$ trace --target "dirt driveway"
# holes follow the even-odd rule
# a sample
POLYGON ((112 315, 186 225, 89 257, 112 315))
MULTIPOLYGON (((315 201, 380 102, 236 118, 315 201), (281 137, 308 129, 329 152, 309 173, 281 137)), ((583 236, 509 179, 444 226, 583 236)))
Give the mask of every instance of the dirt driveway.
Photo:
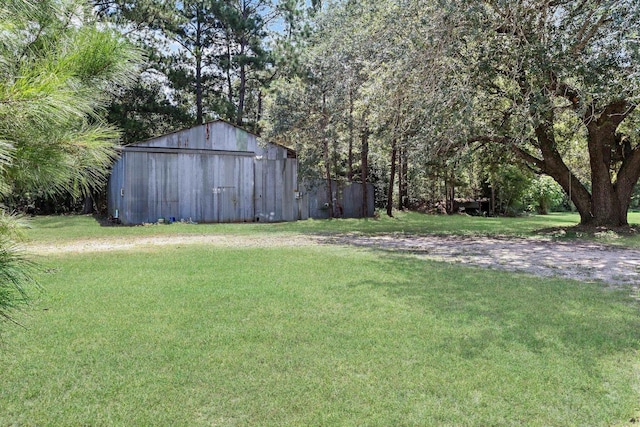
POLYGON ((383 235, 381 236, 339 236, 332 239, 334 243, 346 244, 364 247, 374 247, 387 250, 411 252, 419 256, 435 260, 459 263, 504 270, 523 272, 541 276, 559 276, 584 281, 602 281, 611 285, 632 285, 640 288, 640 250, 624 248, 591 242, 560 242, 547 239, 504 237, 483 237, 416 235, 383 235))
POLYGON ((541 276, 558 276, 585 281, 600 281, 613 285, 631 285, 635 288, 640 288, 640 250, 630 249, 590 242, 561 242, 545 239, 502 237, 479 237, 393 234, 370 236, 348 234, 333 236, 264 236, 189 235, 106 239, 79 241, 64 245, 28 245, 29 252, 43 255, 64 252, 92 252, 139 249, 146 247, 173 245, 203 244, 230 247, 302 246, 324 244, 335 244, 408 253, 421 257, 441 261, 465 264, 503 270, 523 272, 541 276))

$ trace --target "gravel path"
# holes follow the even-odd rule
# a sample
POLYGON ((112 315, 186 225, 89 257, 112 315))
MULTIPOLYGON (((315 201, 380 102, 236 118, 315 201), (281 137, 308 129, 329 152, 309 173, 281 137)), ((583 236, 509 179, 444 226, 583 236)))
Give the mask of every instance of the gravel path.
POLYGON ((334 243, 348 244, 363 247, 371 247, 389 250, 410 252, 423 257, 435 260, 460 263, 504 270, 524 272, 542 276, 558 276, 585 281, 601 281, 613 285, 629 284, 635 287, 640 287, 640 250, 624 248, 591 242, 560 242, 542 239, 506 237, 502 238, 490 237, 381 235, 383 236, 339 236, 332 239, 334 243))
POLYGON ((503 237, 477 237, 393 234, 372 236, 350 235, 332 236, 278 236, 264 235, 258 236, 196 235, 163 236, 89 240, 63 245, 27 245, 30 252, 43 255, 55 253, 84 252, 141 249, 160 246, 202 244, 226 247, 239 247, 307 246, 321 244, 335 244, 408 253, 430 259, 511 271, 525 272, 541 276, 558 276, 585 281, 600 281, 613 285, 631 285, 640 290, 640 250, 624 248, 589 242, 559 242, 545 239, 503 237))
POLYGON ((103 252, 107 251, 141 249, 148 247, 154 247, 171 245, 178 246, 200 244, 224 247, 258 247, 314 245, 316 238, 305 236, 285 236, 263 235, 259 236, 215 235, 184 235, 118 238, 105 238, 89 240, 79 240, 64 244, 31 244, 26 246, 29 252, 43 255, 61 253, 103 252))

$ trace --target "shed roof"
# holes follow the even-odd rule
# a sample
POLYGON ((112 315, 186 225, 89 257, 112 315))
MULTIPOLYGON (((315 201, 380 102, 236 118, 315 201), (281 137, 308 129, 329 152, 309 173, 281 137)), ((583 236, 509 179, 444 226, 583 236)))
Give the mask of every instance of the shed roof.
MULTIPOLYGON (((221 125, 235 129, 253 137, 257 141, 260 137, 256 134, 235 124, 222 119, 211 120, 200 125, 196 125, 189 128, 185 128, 162 135, 157 136, 133 143, 127 144, 120 148, 125 149, 128 147, 148 147, 157 146, 154 144, 167 139, 179 138, 179 135, 194 131, 199 128, 206 129, 206 136, 209 137, 208 130, 211 125, 221 125)), ((296 158, 297 156, 295 150, 278 143, 267 141, 262 141, 269 145, 281 148, 286 150, 288 158, 296 158)), ((182 148, 179 143, 176 148, 182 148)))

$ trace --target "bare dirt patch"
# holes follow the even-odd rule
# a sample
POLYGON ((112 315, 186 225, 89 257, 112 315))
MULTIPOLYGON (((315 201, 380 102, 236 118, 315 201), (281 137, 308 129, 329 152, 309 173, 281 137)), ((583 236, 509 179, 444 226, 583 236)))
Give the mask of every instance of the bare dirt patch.
POLYGON ((484 237, 392 234, 371 236, 350 235, 316 236, 297 235, 293 236, 271 235, 250 236, 226 235, 187 235, 117 238, 76 241, 66 244, 34 244, 27 246, 30 252, 42 255, 64 253, 101 252, 119 250, 132 250, 172 245, 189 245, 200 244, 234 248, 311 246, 321 244, 335 244, 412 254, 423 258, 517 272, 523 272, 545 277, 557 276, 584 281, 601 281, 611 285, 631 285, 635 288, 640 288, 640 250, 624 248, 592 242, 578 241, 556 241, 540 238, 484 237))
POLYGON ((546 277, 557 276, 584 281, 600 281, 613 285, 629 284, 635 287, 640 286, 640 250, 624 248, 592 242, 556 241, 549 239, 502 237, 435 236, 399 235, 358 236, 333 236, 332 242, 388 250, 410 252, 418 256, 441 261, 453 262, 503 270, 528 273, 546 277))
POLYGON ((34 244, 26 246, 30 252, 42 255, 61 253, 105 252, 119 250, 130 250, 172 245, 209 245, 223 247, 260 247, 313 245, 315 241, 314 237, 302 236, 275 236, 267 235, 263 236, 211 235, 175 235, 167 236, 140 237, 97 239, 58 244, 34 244))

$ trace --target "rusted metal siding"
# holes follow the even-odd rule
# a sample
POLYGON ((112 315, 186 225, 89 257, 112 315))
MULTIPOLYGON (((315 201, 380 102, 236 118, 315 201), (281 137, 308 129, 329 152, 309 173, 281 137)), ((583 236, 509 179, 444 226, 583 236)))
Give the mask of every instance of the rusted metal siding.
POLYGON ((225 122, 213 122, 204 125, 149 140, 123 148, 121 157, 114 166, 109 184, 108 198, 110 215, 114 215, 116 208, 120 219, 124 224, 138 224, 172 218, 200 222, 289 221, 299 218, 299 205, 294 193, 297 188, 297 159, 289 158, 287 148, 269 144, 261 145, 256 136, 225 122))

